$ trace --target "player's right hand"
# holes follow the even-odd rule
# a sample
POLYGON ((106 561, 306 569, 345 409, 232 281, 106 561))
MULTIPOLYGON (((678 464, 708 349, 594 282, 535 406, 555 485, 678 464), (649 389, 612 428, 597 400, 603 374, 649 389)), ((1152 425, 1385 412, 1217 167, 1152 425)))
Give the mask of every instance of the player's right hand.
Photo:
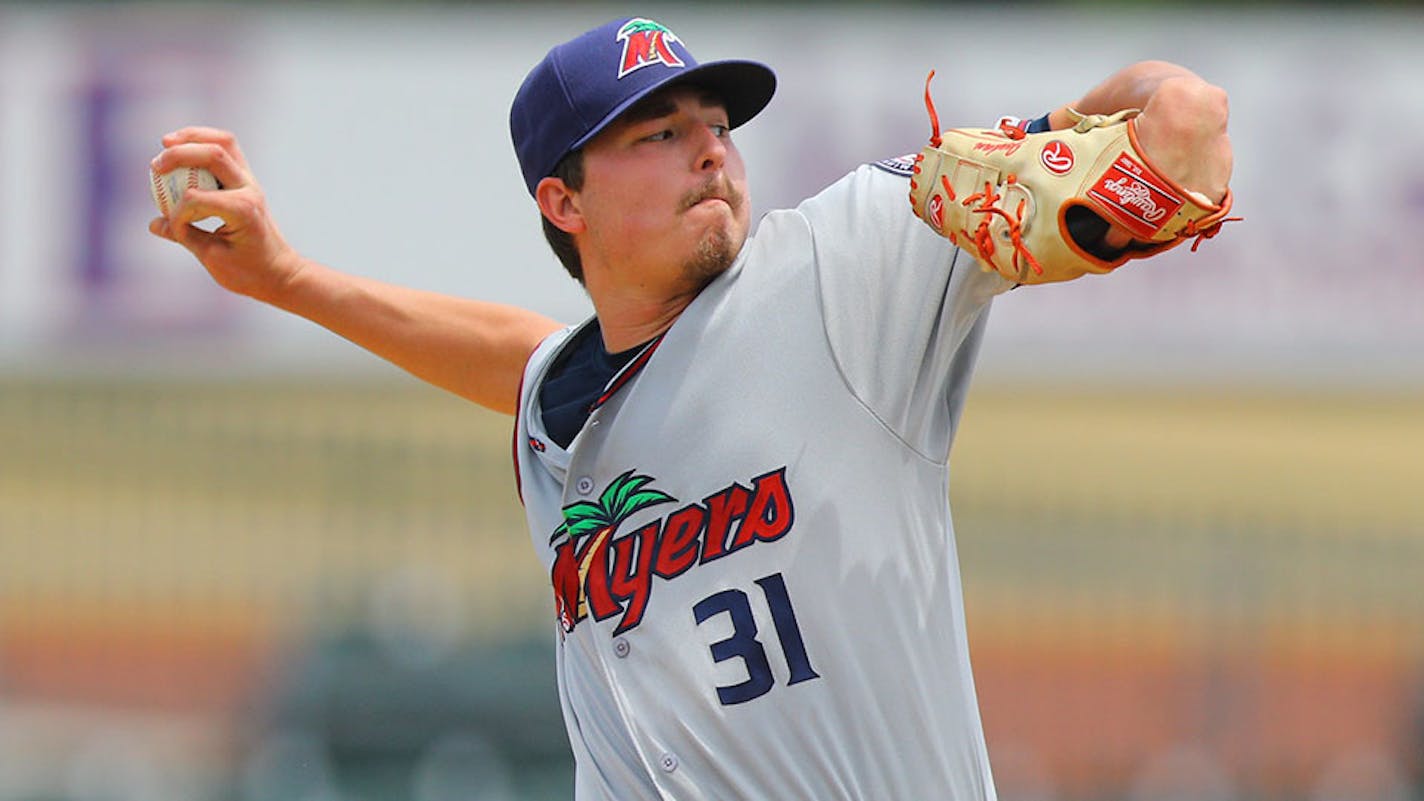
POLYGON ((187 189, 170 216, 151 219, 148 230, 155 235, 179 243, 192 252, 219 285, 235 293, 270 301, 302 270, 302 259, 286 242, 269 214, 264 196, 247 163, 235 136, 227 131, 204 127, 186 127, 162 136, 163 150, 152 160, 151 167, 158 175, 180 167, 202 168, 211 171, 223 188, 215 190, 187 189), (211 234, 190 224, 213 216, 222 219, 223 225, 211 234))

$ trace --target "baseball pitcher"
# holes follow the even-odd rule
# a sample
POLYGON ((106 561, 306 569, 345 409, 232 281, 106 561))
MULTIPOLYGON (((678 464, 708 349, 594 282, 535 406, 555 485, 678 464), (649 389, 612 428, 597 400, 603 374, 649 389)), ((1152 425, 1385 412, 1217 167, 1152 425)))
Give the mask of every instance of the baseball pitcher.
POLYGON ((1225 93, 1183 68, 1155 61, 1129 65, 1077 100, 1034 121, 1004 120, 992 128, 940 130, 928 86, 924 93, 933 136, 923 152, 859 167, 800 205, 766 215, 752 230, 748 178, 731 133, 770 102, 777 82, 770 68, 752 61, 697 62, 680 35, 651 19, 625 17, 556 46, 534 67, 514 97, 509 124, 522 173, 554 252, 592 300, 595 316, 569 327, 519 309, 405 289, 341 273, 299 256, 281 237, 232 134, 192 127, 165 136, 153 170, 209 169, 222 188, 189 190, 150 230, 189 248, 221 285, 309 318, 435 384, 516 418, 515 463, 533 546, 548 575, 561 702, 575 759, 578 801, 649 799, 946 799, 992 801, 995 795, 971 674, 947 487, 949 454, 992 299, 1015 287, 1113 271, 1189 240, 1195 248, 1227 219, 1231 162, 1225 93), (226 223, 214 234, 188 225, 211 215, 226 223))

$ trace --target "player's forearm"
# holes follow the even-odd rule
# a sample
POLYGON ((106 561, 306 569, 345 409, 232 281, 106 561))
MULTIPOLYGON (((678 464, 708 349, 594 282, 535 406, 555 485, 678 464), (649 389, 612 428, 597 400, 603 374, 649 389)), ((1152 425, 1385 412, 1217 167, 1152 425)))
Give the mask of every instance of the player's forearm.
POLYGON ((1145 109, 1155 94, 1167 83, 1183 82, 1208 86, 1199 76, 1182 66, 1162 61, 1143 61, 1127 66, 1111 75, 1074 102, 1055 110, 1050 117, 1051 126, 1056 129, 1070 126, 1074 123, 1067 110, 1071 108, 1083 114, 1110 114, 1128 108, 1145 109))
POLYGON ((289 281, 262 300, 322 326, 428 382, 488 408, 508 414, 515 410, 520 379, 526 359, 541 339, 560 326, 555 321, 521 308, 406 288, 340 272, 305 259, 289 281))

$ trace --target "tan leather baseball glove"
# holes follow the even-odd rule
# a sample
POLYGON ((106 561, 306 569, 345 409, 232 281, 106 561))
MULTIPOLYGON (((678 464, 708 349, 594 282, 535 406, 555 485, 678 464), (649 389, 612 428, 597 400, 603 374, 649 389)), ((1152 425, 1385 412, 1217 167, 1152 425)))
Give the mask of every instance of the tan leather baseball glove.
POLYGON ((998 129, 949 129, 941 134, 927 79, 925 99, 934 131, 929 144, 916 158, 909 197, 915 214, 937 232, 975 257, 986 270, 995 270, 1009 280, 1026 284, 1072 280, 1086 273, 1107 273, 1132 259, 1149 257, 1193 238, 1192 250, 1219 231, 1233 202, 1230 190, 1218 205, 1162 176, 1137 146, 1134 109, 1110 115, 1079 115, 1073 128, 1030 134, 1004 122, 998 129), (1131 232, 1135 242, 1120 254, 1095 254, 1079 244, 1085 231, 1103 232, 1107 222, 1131 232))

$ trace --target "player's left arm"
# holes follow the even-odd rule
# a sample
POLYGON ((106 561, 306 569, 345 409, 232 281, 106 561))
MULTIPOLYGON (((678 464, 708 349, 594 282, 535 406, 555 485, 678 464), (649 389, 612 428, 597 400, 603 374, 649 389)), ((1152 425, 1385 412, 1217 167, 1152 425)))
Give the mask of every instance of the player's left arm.
POLYGON ((927 83, 925 99, 932 130, 929 144, 916 157, 909 186, 913 214, 988 269, 1017 284, 1049 283, 1112 272, 1130 261, 1148 258, 1190 240, 1193 249, 1220 232, 1233 204, 1231 191, 1232 149, 1227 132, 1228 106, 1226 92, 1182 66, 1160 61, 1141 61, 1118 70, 1076 100, 1029 124, 1005 118, 993 129, 959 128, 941 130, 927 83))
MULTIPOLYGON (((1075 102, 1052 111, 1048 121, 1053 130, 1071 127, 1074 123, 1070 108, 1080 113, 1109 115, 1124 109, 1142 109, 1136 121, 1138 144, 1163 175, 1184 188, 1200 194, 1212 203, 1220 203, 1226 195, 1234 163, 1227 127, 1229 108, 1227 92, 1184 67, 1164 61, 1144 61, 1127 66, 1108 77, 1075 102)), ((1127 232, 1114 226, 1104 242, 1111 247, 1123 247, 1131 238, 1127 232)))

